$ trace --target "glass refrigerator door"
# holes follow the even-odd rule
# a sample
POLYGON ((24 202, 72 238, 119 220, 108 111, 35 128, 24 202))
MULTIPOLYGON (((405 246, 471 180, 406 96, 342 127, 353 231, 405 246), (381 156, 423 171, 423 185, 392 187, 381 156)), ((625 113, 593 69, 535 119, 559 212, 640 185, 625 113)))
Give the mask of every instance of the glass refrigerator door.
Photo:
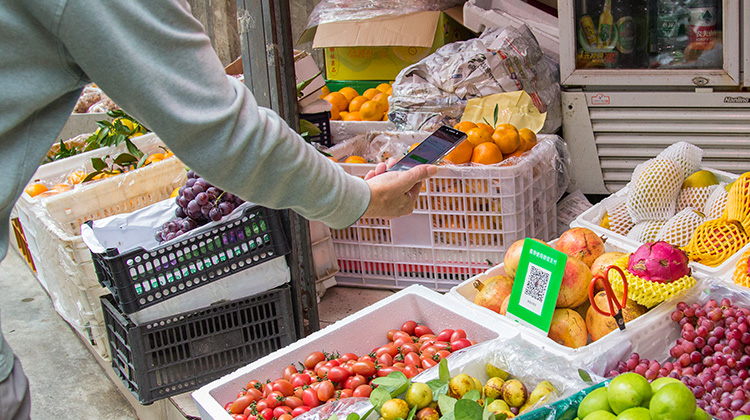
POLYGON ((664 89, 679 88, 738 86, 743 84, 740 75, 741 58, 740 45, 741 17, 738 0, 559 0, 558 7, 560 32, 561 68, 561 81, 564 86, 612 86, 628 89, 650 86, 664 89))

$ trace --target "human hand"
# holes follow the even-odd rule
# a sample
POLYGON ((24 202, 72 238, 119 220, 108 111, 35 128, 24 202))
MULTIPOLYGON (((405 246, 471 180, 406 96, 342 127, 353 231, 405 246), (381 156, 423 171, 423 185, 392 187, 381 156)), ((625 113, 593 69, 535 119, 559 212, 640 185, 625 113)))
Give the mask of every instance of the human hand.
POLYGON ((389 160, 389 165, 379 163, 374 170, 369 172, 365 177, 371 191, 370 204, 362 217, 373 217, 394 218, 410 214, 413 210, 424 180, 436 174, 438 170, 435 165, 420 165, 405 171, 385 172, 386 168, 396 163, 389 160))

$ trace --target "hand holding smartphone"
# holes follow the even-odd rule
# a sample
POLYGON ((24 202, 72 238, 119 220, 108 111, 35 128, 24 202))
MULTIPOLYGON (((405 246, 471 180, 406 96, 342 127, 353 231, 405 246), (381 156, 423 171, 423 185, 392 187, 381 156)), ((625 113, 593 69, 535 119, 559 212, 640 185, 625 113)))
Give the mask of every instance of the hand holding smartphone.
POLYGON ((447 126, 442 126, 428 137, 390 168, 386 172, 407 170, 419 165, 426 164, 433 164, 438 162, 459 144, 467 138, 466 134, 460 131, 447 126))

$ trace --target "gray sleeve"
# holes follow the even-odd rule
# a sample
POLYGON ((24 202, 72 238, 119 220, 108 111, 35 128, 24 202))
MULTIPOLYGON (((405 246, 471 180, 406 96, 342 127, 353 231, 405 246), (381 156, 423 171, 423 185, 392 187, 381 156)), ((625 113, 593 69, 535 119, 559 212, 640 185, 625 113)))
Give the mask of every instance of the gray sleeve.
POLYGON ((184 163, 212 183, 255 203, 274 208, 291 208, 307 218, 322 221, 334 228, 343 228, 355 222, 367 209, 371 191, 363 180, 346 174, 341 168, 308 145, 273 111, 258 107, 254 98, 244 84, 225 75, 223 68, 200 24, 190 13, 188 3, 178 0, 154 0, 104 1, 69 0, 61 15, 58 36, 62 43, 61 57, 70 61, 71 71, 82 71, 97 84, 121 107, 156 133, 184 163))

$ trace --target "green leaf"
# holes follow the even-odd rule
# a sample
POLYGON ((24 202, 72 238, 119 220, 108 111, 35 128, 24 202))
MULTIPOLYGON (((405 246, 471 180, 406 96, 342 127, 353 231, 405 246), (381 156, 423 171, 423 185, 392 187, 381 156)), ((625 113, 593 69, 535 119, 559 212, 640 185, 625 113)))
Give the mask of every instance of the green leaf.
POLYGON ((457 401, 456 399, 446 395, 439 395, 438 398, 438 404, 440 411, 444 415, 448 413, 453 412, 457 401))
POLYGON ((474 389, 473 389, 463 395, 462 399, 466 399, 470 400, 475 401, 479 400, 481 398, 481 394, 478 390, 474 389))
POLYGON ((141 157, 145 155, 144 154, 131 140, 126 138, 125 141, 127 150, 132 154, 137 157, 141 157))
POLYGON ((578 373, 581 378, 584 382, 591 383, 593 382, 593 380, 590 375, 589 373, 584 370, 580 369, 578 369, 578 373))
POLYGON ((372 381, 373 384, 383 387, 394 397, 406 391, 412 382, 406 377, 404 373, 397 371, 389 373, 386 377, 377 378, 372 381))
POLYGON ((375 409, 374 405, 373 407, 364 414, 361 418, 361 419, 366 420, 375 409))
POLYGON ((360 416, 356 413, 349 413, 351 414, 347 415, 346 420, 360 420, 360 416))
POLYGON ((391 395, 389 391, 381 387, 377 387, 371 392, 370 399, 371 403, 379 412, 385 402, 391 399, 391 395))
POLYGON ((317 74, 306 80, 296 85, 297 92, 297 96, 300 97, 302 96, 302 90, 303 90, 317 77, 321 74, 321 70, 317 74))
POLYGON ((497 125, 499 110, 499 105, 497 104, 495 104, 493 116, 494 116, 494 124, 491 126, 494 127, 497 125))
POLYGON ((139 168, 143 167, 148 157, 147 155, 143 155, 139 160, 136 165, 136 169, 139 168))
POLYGON ((405 420, 411 420, 415 418, 417 407, 415 404, 411 409, 407 416, 405 420))
POLYGON ((449 382, 451 378, 446 359, 442 359, 439 363, 439 378, 441 382, 447 383, 449 382))
POLYGON ((338 420, 338 418, 336 414, 334 413, 327 419, 330 420, 338 420))
POLYGON ((109 166, 100 158, 91 158, 92 166, 96 171, 101 171, 107 168, 109 166))
POLYGON ((130 154, 126 153, 120 153, 113 161, 114 163, 121 166, 125 166, 133 164, 137 162, 138 158, 130 154))
POLYGON ((299 122, 300 128, 300 132, 305 132, 310 136, 314 136, 318 135, 322 132, 321 131, 318 126, 305 119, 300 119, 299 122))
POLYGON ((107 138, 110 132, 110 128, 106 126, 102 126, 104 127, 101 127, 98 133, 96 138, 96 142, 101 144, 104 139, 107 138))
POLYGON ((497 413, 499 414, 494 414, 493 419, 494 420, 506 420, 508 417, 509 416, 505 413, 497 413))
POLYGON ((103 172, 100 171, 95 171, 90 173, 80 182, 83 183, 84 183, 92 180, 93 178, 103 172))
POLYGON ((454 410, 455 420, 477 420, 482 418, 482 414, 483 410, 481 406, 475 401, 466 399, 462 399, 455 404, 454 410))

